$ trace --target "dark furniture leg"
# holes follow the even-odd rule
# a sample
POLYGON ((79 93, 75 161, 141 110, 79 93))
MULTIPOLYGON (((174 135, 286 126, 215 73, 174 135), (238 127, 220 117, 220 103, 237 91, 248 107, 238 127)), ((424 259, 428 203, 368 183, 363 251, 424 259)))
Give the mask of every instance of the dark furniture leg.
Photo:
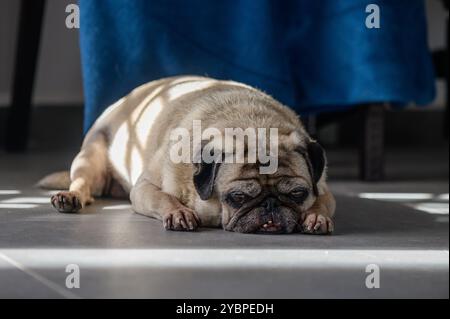
POLYGON ((360 144, 360 161, 359 165, 360 173, 360 178, 364 181, 379 181, 383 180, 385 175, 384 154, 384 132, 385 110, 385 106, 381 104, 375 104, 373 105, 367 105, 361 109, 361 122, 362 128, 360 144))
POLYGON ((303 119, 305 127, 310 136, 315 139, 317 138, 317 119, 316 115, 309 115, 304 118, 303 119))
POLYGON ((445 70, 446 92, 446 100, 444 126, 444 136, 447 140, 449 137, 449 69, 448 52, 449 48, 448 43, 448 37, 450 36, 449 29, 448 13, 449 9, 449 1, 444 1, 444 4, 447 10, 447 19, 446 24, 447 22, 446 46, 444 58, 445 64, 445 70))
POLYGON ((46 0, 21 0, 20 19, 16 51, 14 75, 11 101, 11 105, 9 109, 6 128, 6 149, 9 151, 22 151, 26 149, 29 133, 30 117, 35 73, 36 69, 45 4, 46 0))
MULTIPOLYGON (((435 74, 438 79, 444 79, 446 83, 445 94, 445 103, 444 108, 445 106, 444 117, 444 138, 448 140, 449 135, 448 131, 449 127, 449 100, 448 89, 449 85, 448 78, 448 70, 449 66, 448 55, 448 46, 449 24, 447 18, 446 25, 446 38, 447 40, 446 47, 432 52, 432 56, 435 69, 435 74)), ((446 9, 448 16, 449 5, 449 1, 442 1, 446 9)))

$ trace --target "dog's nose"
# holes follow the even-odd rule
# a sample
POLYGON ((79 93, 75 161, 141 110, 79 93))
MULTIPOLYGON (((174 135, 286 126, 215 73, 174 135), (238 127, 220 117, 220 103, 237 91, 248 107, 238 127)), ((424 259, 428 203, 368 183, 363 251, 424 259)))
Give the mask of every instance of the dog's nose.
POLYGON ((267 212, 273 212, 274 210, 277 206, 277 200, 275 198, 271 197, 270 197, 266 199, 262 206, 266 211, 267 212))

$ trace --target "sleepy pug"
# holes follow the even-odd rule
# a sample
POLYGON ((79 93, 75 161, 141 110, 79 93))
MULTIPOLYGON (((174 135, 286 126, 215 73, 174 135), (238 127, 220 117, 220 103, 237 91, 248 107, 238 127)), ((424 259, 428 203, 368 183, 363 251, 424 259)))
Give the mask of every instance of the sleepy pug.
POLYGON ((324 152, 320 145, 309 137, 295 113, 261 91, 240 83, 193 76, 180 76, 154 81, 139 87, 107 109, 98 119, 85 137, 81 150, 72 163, 70 173, 55 173, 43 179, 39 185, 45 188, 69 189, 51 197, 51 204, 61 213, 74 213, 93 202, 93 197, 108 196, 118 197, 129 196, 134 212, 161 220, 166 230, 193 231, 201 225, 208 227, 222 227, 226 230, 245 233, 285 233, 300 232, 314 234, 328 234, 333 232, 334 226, 332 218, 335 210, 335 201, 326 184, 326 160, 324 152), (188 141, 191 145, 195 144, 195 123, 201 123, 202 129, 214 128, 215 132, 223 133, 229 128, 257 131, 261 129, 276 129, 277 139, 274 145, 258 141, 259 146, 267 146, 266 150, 276 149, 276 166, 270 173, 262 173, 262 169, 274 163, 249 160, 254 147, 247 136, 244 145, 243 158, 239 161, 223 160, 230 151, 237 151, 236 145, 218 152, 210 147, 206 154, 203 149, 214 141, 202 138, 201 143, 186 156, 192 161, 173 161, 174 147, 179 142, 173 138, 173 132, 182 131, 192 134, 188 141), (206 161, 201 154, 213 155, 214 160, 206 161))

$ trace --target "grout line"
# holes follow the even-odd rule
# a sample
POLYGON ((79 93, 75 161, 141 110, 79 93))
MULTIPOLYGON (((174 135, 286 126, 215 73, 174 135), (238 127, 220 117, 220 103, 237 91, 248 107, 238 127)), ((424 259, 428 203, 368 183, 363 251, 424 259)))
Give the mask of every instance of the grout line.
POLYGON ((50 289, 68 299, 82 299, 79 296, 67 290, 61 286, 51 281, 32 270, 26 267, 20 263, 12 259, 6 255, 0 252, 0 258, 16 268, 20 270, 33 278, 50 289))

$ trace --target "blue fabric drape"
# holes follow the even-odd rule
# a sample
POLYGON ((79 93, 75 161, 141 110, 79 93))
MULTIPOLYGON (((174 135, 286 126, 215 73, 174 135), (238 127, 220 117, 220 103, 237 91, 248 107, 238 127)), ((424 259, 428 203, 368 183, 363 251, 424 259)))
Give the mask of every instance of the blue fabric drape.
POLYGON ((343 110, 360 103, 373 102, 391 102, 401 104, 412 102, 425 105, 434 98, 434 76, 427 43, 423 0, 376 0, 381 10, 381 29, 366 29, 366 6, 374 1, 368 0, 188 0, 79 0, 81 15, 80 39, 84 82, 85 106, 85 129, 89 128, 106 107, 139 85, 157 78, 182 74, 196 74, 244 82, 262 89, 300 113, 343 110))

